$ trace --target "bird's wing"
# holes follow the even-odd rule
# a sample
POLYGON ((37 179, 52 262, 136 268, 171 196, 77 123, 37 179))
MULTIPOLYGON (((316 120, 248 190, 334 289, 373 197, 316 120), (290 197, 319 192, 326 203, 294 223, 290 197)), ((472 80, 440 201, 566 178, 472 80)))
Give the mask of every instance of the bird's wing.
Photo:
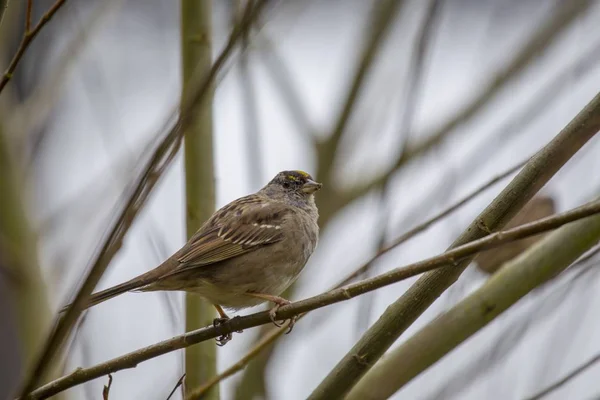
POLYGON ((226 206, 213 215, 209 221, 204 225, 176 255, 177 259, 180 263, 179 267, 166 275, 172 275, 201 266, 205 266, 245 254, 259 247, 280 241, 283 237, 281 225, 285 216, 291 211, 282 203, 267 202, 262 198, 254 196, 249 196, 226 206))

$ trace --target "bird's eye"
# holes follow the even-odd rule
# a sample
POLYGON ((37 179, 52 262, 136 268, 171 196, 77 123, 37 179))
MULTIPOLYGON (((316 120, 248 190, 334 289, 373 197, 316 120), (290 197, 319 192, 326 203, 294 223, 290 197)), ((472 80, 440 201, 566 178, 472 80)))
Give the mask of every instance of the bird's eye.
POLYGON ((291 185, 289 181, 288 183, 287 181, 283 183, 283 187, 287 189, 290 188, 291 185))

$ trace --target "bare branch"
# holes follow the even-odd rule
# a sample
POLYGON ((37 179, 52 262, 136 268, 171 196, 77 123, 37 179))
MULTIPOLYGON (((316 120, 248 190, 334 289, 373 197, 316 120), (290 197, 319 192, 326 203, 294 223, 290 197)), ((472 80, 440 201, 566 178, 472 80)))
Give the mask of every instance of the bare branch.
POLYGON ((8 10, 9 2, 10 0, 0 0, 0 27, 1 27, 7 8, 8 10))
POLYGON ((175 386, 172 390, 168 396, 166 400, 170 400, 177 390, 183 383, 186 376, 186 374, 184 373, 177 382, 175 386))
POLYGON ((33 0, 27 0, 26 10, 25 29, 25 33, 26 35, 30 33, 31 25, 32 12, 33 4, 33 0))
POLYGON ((589 360, 558 381, 547 387, 541 391, 532 396, 527 398, 527 400, 538 400, 543 398, 567 383, 571 380, 579 375, 592 366, 600 361, 600 354, 597 354, 589 360))
POLYGON ((103 389, 102 394, 103 400, 109 400, 109 394, 110 390, 113 380, 113 378, 111 374, 108 374, 108 384, 103 386, 103 389))
MULTIPOLYGON (((425 272, 443 267, 460 268, 459 260, 468 259, 478 252, 533 235, 557 228, 568 223, 600 213, 600 201, 596 201, 572 210, 509 230, 498 232, 454 248, 442 254, 403 267, 397 268, 381 275, 368 279, 281 307, 276 314, 276 319, 285 320, 300 314, 350 299, 425 272)), ((226 334, 272 322, 268 310, 245 316, 233 318, 220 325, 207 327, 183 334, 124 355, 86 369, 79 368, 70 374, 49 383, 37 389, 24 398, 31 399, 42 399, 54 395, 74 386, 119 370, 136 367, 140 362, 226 334)))
POLYGON ((29 0, 27 6, 27 15, 26 29, 21 41, 17 50, 7 69, 4 73, 0 81, 0 94, 11 78, 17 66, 27 49, 33 40, 41 30, 52 18, 56 13, 64 4, 67 0, 57 0, 50 8, 40 19, 36 26, 31 30, 27 29, 30 25, 31 11, 31 0, 29 0))

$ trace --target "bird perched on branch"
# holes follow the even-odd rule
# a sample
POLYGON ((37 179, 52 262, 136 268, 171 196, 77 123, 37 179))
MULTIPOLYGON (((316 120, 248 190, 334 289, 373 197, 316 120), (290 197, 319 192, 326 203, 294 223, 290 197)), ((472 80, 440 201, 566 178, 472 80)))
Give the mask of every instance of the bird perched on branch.
MULTIPOLYGON (((276 304, 269 312, 273 324, 280 326, 275 319, 277 309, 291 302, 278 296, 295 281, 317 245, 319 229, 317 224, 318 213, 313 194, 322 187, 308 173, 301 171, 284 171, 279 173, 264 187, 256 193, 235 200, 214 213, 181 249, 156 268, 114 287, 92 294, 86 309, 128 291, 180 290, 198 294, 214 304, 220 316, 213 324, 217 325, 229 319, 222 307, 237 310, 257 305, 267 301, 276 304)), ((217 342, 222 345, 231 339, 231 334, 218 337, 217 342)), ((290 321, 290 331, 295 320, 290 321)))

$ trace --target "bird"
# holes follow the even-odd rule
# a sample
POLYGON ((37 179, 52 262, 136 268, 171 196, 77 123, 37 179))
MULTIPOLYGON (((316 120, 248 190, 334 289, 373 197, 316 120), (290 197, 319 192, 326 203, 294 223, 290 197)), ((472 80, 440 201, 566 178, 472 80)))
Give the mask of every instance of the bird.
MULTIPOLYGON (((213 304, 220 316, 212 322, 216 326, 230 319, 223 308, 235 311, 269 302, 275 304, 269 311, 270 318, 277 327, 281 326, 275 319, 276 313, 281 306, 291 303, 280 296, 297 278, 317 246, 319 233, 318 219, 319 215, 313 194, 323 187, 306 172, 299 170, 287 170, 278 173, 268 184, 255 193, 237 199, 217 210, 179 250, 157 267, 116 286, 94 293, 89 298, 86 309, 127 292, 168 291, 184 291, 198 294, 213 304)), ((222 346, 231 339, 231 333, 217 337, 217 344, 222 346)), ((288 334, 296 321, 293 317, 288 327, 288 334)), ((70 306, 65 306, 63 312, 70 306)))

